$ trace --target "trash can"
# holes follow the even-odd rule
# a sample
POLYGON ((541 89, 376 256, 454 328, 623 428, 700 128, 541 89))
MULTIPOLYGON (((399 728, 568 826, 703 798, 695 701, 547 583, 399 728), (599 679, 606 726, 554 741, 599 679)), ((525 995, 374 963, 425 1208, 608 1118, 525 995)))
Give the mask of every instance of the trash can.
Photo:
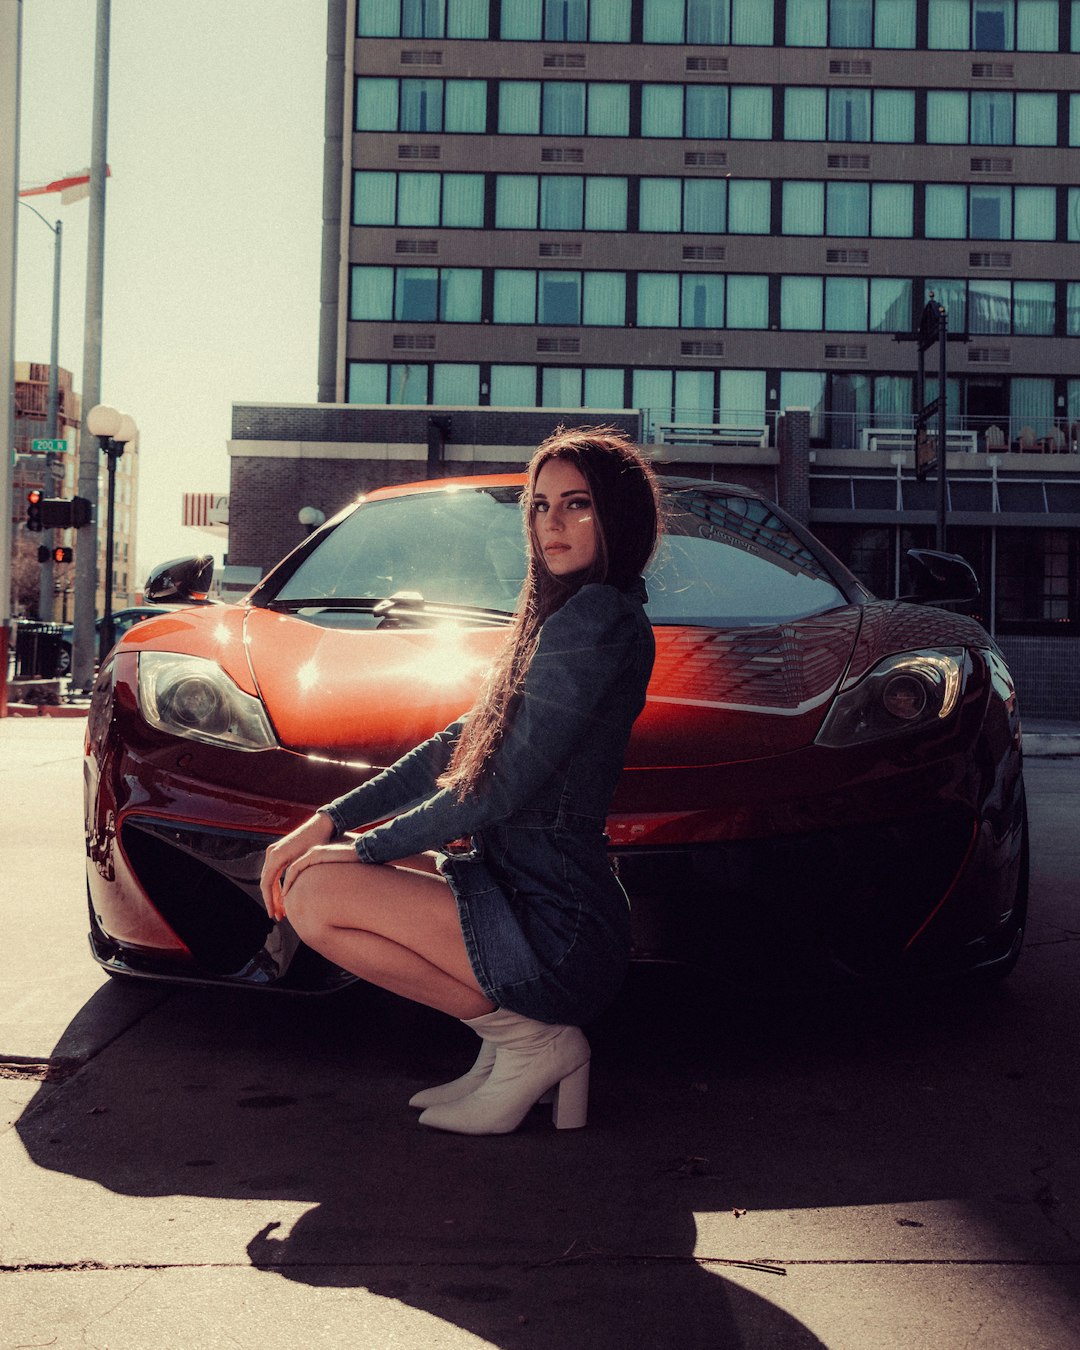
POLYGON ((63 639, 64 630, 62 625, 22 619, 17 625, 15 647, 15 679, 20 680, 57 678, 61 673, 61 653, 65 650, 63 639))

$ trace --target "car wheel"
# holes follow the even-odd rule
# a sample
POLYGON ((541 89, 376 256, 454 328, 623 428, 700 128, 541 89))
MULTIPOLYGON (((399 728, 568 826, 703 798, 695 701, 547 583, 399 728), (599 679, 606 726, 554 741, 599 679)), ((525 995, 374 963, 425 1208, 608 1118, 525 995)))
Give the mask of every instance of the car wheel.
POLYGON ((1026 800, 1022 807, 1021 842, 1021 855, 1012 915, 1003 935, 1002 945, 1005 955, 995 963, 978 969, 975 973, 976 980, 990 984, 996 983, 1008 977, 1015 968, 1021 954, 1027 922, 1029 895, 1029 833, 1026 800))
POLYGON ((66 643, 62 643, 57 654, 55 669, 55 673, 57 677, 65 677, 70 673, 72 665, 72 653, 70 645, 66 643))

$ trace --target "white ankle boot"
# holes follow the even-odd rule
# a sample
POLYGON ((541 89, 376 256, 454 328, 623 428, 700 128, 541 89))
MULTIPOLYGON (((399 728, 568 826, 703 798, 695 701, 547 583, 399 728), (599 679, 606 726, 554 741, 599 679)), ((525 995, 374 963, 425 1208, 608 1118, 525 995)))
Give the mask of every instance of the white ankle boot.
POLYGON ((428 1107, 455 1101, 469 1094, 481 1085, 489 1076, 494 1065, 496 1055, 495 1046, 487 1041, 482 1041, 480 1050, 475 1062, 465 1074, 450 1082, 419 1091, 409 1101, 409 1105, 422 1110, 428 1107))
POLYGON ((512 1132, 549 1089, 555 1088, 553 1113, 556 1129, 579 1128, 586 1124, 590 1047, 578 1027, 538 1022, 502 1008, 466 1023, 496 1050, 494 1066, 484 1082, 466 1095, 425 1109, 419 1121, 426 1126, 464 1134, 499 1134, 512 1132))

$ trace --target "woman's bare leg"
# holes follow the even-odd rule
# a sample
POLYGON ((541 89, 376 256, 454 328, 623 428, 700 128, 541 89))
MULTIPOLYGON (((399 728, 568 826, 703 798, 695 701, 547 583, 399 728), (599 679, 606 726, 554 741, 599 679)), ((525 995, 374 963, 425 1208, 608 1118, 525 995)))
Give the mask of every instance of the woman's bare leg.
POLYGON ((284 899, 289 920, 303 941, 337 964, 369 982, 463 1020, 478 1017, 492 1011, 495 1005, 483 994, 472 973, 453 896, 447 883, 437 876, 403 868, 358 863, 318 863, 301 872, 284 899))

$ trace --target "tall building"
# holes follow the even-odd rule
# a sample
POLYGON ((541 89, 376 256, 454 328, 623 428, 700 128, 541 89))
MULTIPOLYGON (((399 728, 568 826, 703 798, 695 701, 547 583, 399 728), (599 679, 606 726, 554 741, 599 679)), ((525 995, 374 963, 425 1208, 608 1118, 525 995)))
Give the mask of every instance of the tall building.
POLYGON ((983 579, 985 622, 1001 638, 1067 638, 1080 645, 1080 0, 359 0, 331 0, 320 400, 349 405, 638 410, 642 435, 675 470, 750 481, 775 492, 781 465, 777 424, 785 408, 810 409, 809 524, 883 596, 903 590, 903 548, 935 542, 935 487, 914 471, 915 410, 938 399, 938 348, 926 353, 927 377, 920 396, 914 333, 931 298, 947 312, 947 352, 948 546, 968 555, 983 579))

